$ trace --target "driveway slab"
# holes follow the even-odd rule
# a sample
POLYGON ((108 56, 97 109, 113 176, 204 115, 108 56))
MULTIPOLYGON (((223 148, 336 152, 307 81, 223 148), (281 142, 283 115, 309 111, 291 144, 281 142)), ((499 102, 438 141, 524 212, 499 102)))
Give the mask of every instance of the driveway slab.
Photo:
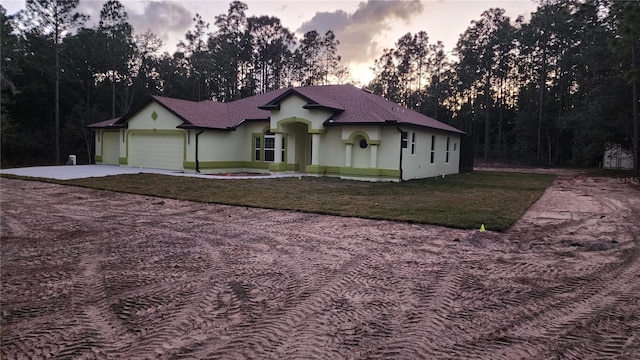
POLYGON ((61 180, 95 177, 101 177, 113 175, 144 173, 151 173, 176 176, 182 176, 206 178, 229 179, 237 179, 283 177, 293 177, 306 176, 306 174, 288 173, 284 174, 244 175, 240 176, 231 174, 227 175, 192 174, 179 171, 156 169, 125 167, 114 165, 67 165, 63 166, 48 166, 6 169, 0 170, 0 174, 9 174, 21 176, 45 178, 61 180))

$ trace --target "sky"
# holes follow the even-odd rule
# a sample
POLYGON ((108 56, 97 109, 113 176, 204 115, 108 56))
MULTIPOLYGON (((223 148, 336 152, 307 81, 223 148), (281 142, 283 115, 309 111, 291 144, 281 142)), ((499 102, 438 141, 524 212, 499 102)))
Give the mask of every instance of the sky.
MULTIPOLYGON (((255 0, 245 2, 248 6, 247 17, 265 15, 278 17, 284 26, 301 37, 306 31, 315 30, 322 33, 332 29, 340 43, 338 50, 344 64, 348 66, 353 81, 362 85, 367 84, 374 76, 370 68, 385 48, 392 48, 397 39, 408 32, 427 31, 430 43, 442 41, 447 52, 452 51, 459 37, 473 21, 479 19, 482 12, 490 8, 503 8, 512 21, 522 15, 528 20, 536 7, 534 0, 386 0, 330 1, 304 0, 289 1, 255 0)), ((166 44, 164 50, 173 53, 178 42, 183 39, 186 32, 193 28, 193 18, 197 12, 211 25, 209 31, 215 31, 214 16, 227 13, 230 1, 204 0, 157 0, 120 0, 126 9, 135 32, 140 33, 150 30, 166 44)), ((79 11, 92 17, 87 26, 97 25, 101 8, 105 0, 80 0, 79 11)), ((24 1, 6 0, 2 3, 10 15, 24 8, 24 1)))

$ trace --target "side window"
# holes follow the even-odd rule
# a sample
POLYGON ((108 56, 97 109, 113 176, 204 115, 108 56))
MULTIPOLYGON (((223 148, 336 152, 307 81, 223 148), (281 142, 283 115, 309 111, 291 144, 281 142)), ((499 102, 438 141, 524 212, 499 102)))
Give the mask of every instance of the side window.
POLYGON ((283 136, 282 138, 281 157, 282 161, 286 163, 287 162, 286 157, 285 148, 286 150, 286 137, 283 136))
POLYGON ((407 148, 408 146, 408 133, 403 131, 402 133, 401 131, 401 138, 402 148, 407 148))
POLYGON ((446 146, 446 155, 445 162, 448 163, 449 161, 449 153, 450 143, 450 139, 451 138, 447 137, 446 146))
POLYGON ((435 135, 432 135, 431 138, 431 150, 430 159, 430 163, 433 164, 435 163, 435 135))
POLYGON ((255 136, 254 141, 254 147, 255 161, 260 161, 261 159, 261 137, 259 136, 255 136))
POLYGON ((411 143, 411 154, 413 155, 415 154, 416 144, 416 133, 414 132, 412 132, 411 143))

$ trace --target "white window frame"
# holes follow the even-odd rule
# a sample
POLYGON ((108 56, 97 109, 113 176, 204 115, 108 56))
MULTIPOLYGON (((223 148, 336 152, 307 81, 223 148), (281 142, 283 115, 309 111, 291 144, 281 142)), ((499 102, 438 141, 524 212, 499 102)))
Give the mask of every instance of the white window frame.
POLYGON ((270 132, 266 132, 263 137, 264 139, 263 143, 264 149, 264 162, 273 162, 275 161, 276 139, 275 134, 274 134, 270 132), (268 140, 271 140, 269 139, 273 139, 273 147, 267 147, 268 140), (271 154, 271 160, 269 160, 268 152, 269 153, 271 154))
POLYGON ((435 164, 435 154, 436 156, 435 149, 435 141, 436 137, 437 136, 433 135, 431 137, 431 143, 430 160, 430 164, 435 164))
POLYGON ((445 162, 448 163, 449 163, 450 151, 450 137, 447 137, 446 146, 446 153, 445 162))
POLYGON ((415 155, 416 145, 416 132, 412 132, 411 135, 411 155, 415 155))

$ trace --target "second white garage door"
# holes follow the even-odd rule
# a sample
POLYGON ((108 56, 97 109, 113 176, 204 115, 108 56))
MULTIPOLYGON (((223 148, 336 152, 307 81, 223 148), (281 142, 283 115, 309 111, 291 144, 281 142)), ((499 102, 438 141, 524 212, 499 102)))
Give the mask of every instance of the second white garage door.
POLYGON ((136 167, 176 170, 182 170, 184 155, 184 134, 144 134, 134 133, 129 135, 129 142, 128 165, 136 167))

